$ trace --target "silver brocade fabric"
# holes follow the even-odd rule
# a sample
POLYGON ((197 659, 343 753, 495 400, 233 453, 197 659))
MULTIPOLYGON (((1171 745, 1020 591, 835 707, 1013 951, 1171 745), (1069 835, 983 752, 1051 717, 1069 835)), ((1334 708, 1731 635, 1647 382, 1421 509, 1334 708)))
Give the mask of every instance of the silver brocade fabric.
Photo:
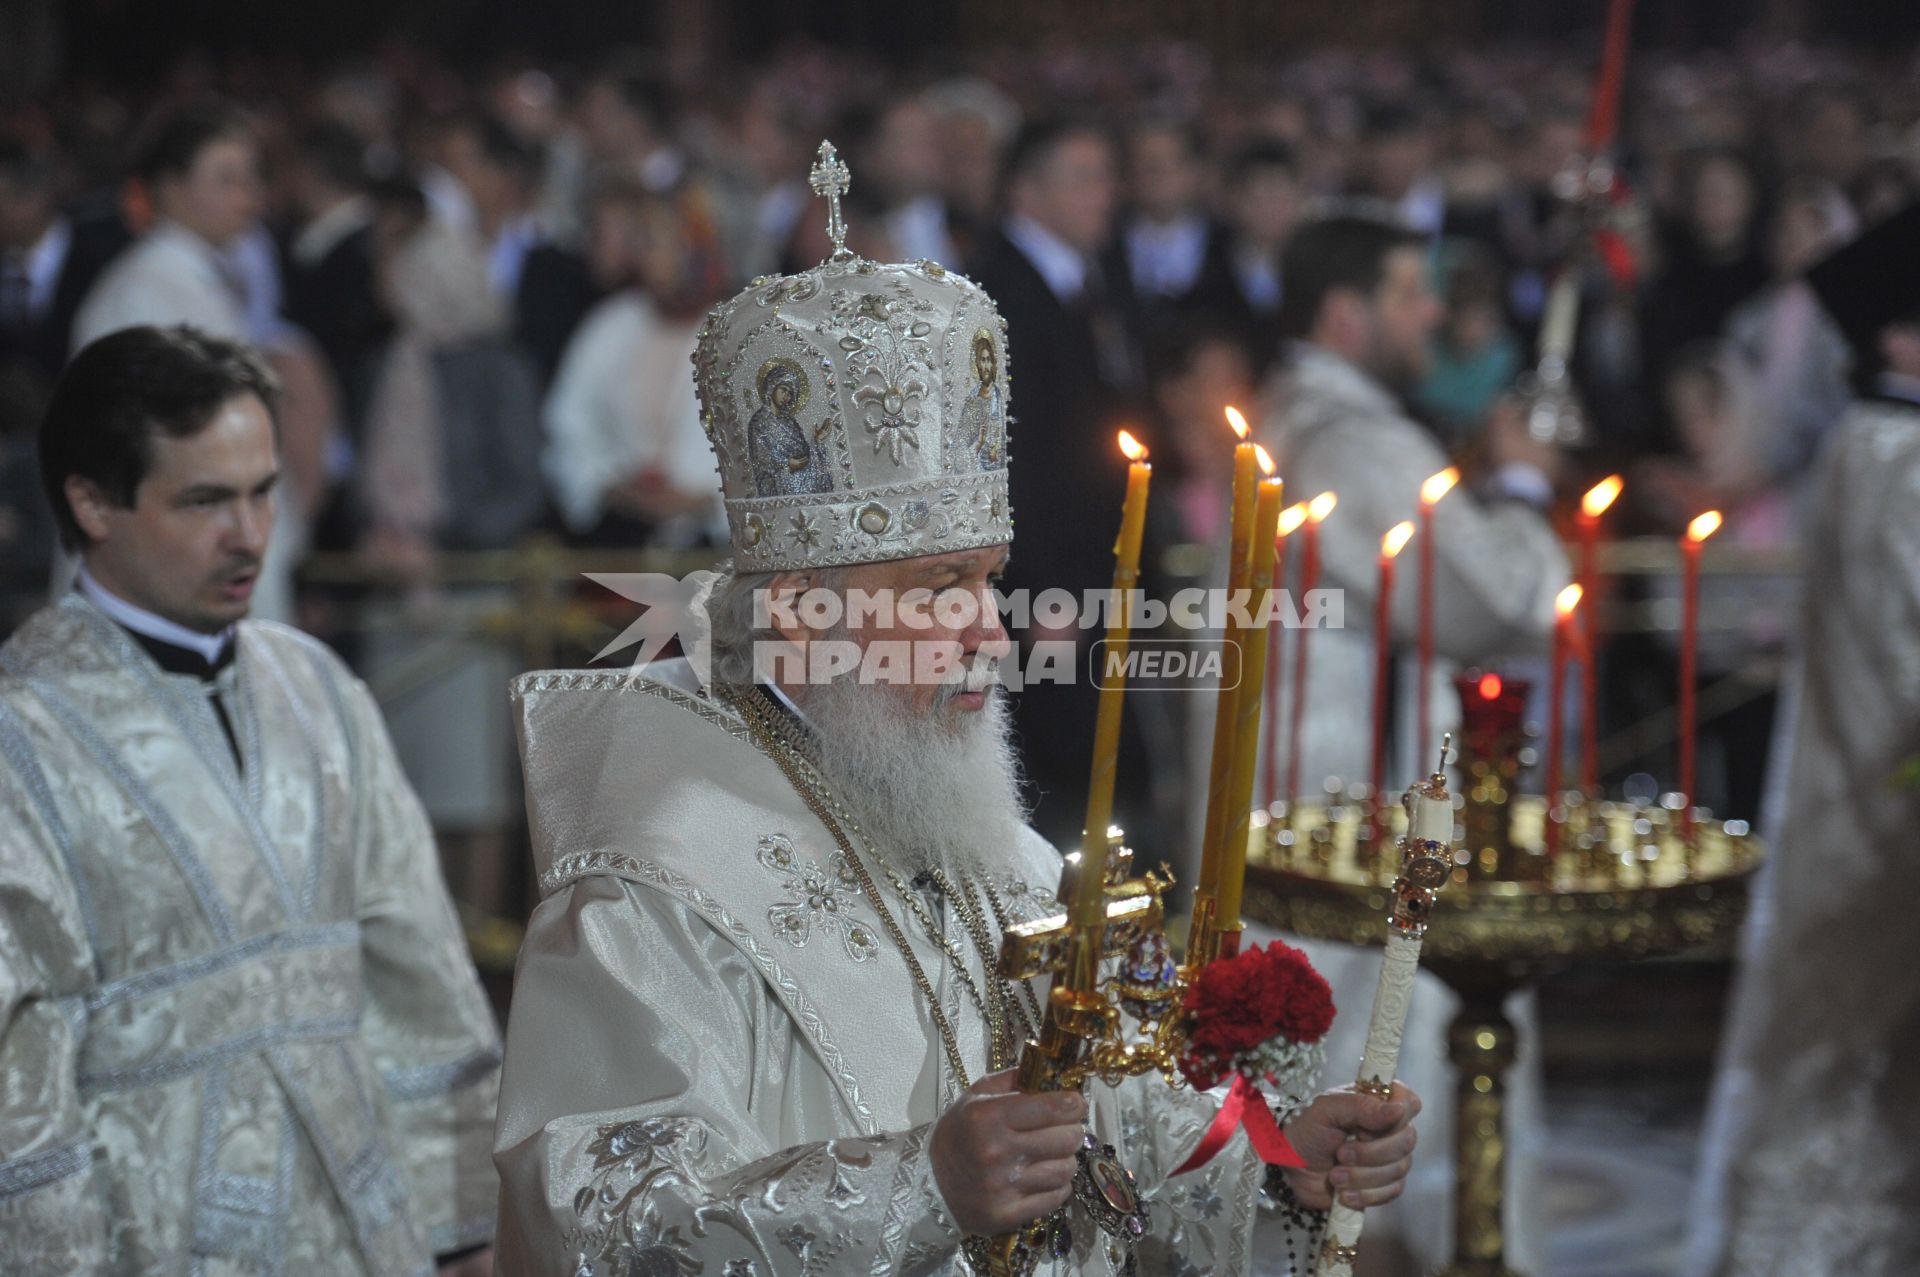
MULTIPOLYGON (((965 1272, 956 1231, 932 1177, 927 1148, 933 1121, 958 1092, 922 996, 859 887, 834 871, 831 835, 729 709, 701 696, 675 661, 639 677, 623 673, 527 675, 515 684, 536 859, 544 893, 520 959, 503 1082, 496 1159, 502 1173, 501 1266, 523 1277, 664 1273, 751 1274, 965 1272)), ((1240 1137, 1203 1170, 1166 1181, 1216 1112, 1213 1098, 1171 1088, 1156 1076, 1093 1090, 1095 1131, 1116 1145, 1152 1201, 1152 1231, 1140 1254, 1143 1272, 1246 1273, 1262 1168, 1240 1137)), ((987 1031, 944 953, 895 900, 890 904, 958 1031, 965 1056, 985 1072, 987 1031)), ((1060 859, 1036 834, 1011 849, 1002 893, 1020 918, 1051 912, 1060 859)), ((1104 1274, 1117 1267, 1094 1223, 1075 1214, 1075 1253, 1055 1271, 1104 1274)))
POLYGON ((1728 1277, 1898 1277, 1920 1268, 1920 969, 1913 958, 1916 847, 1920 849, 1920 786, 1898 774, 1920 754, 1920 409, 1876 401, 1855 406, 1829 441, 1809 540, 1803 683, 1783 824, 1774 848, 1772 937, 1743 973, 1729 1018, 1726 1085, 1737 1080, 1728 1186, 1728 1252, 1716 1272, 1728 1277))
POLYGON ((498 1038, 438 868, 433 840, 366 690, 319 644, 279 625, 242 623, 237 660, 218 680, 246 765, 237 767, 200 679, 166 674, 114 624, 75 595, 33 617, 0 652, 0 1211, 0 1270, 8 1274, 401 1274, 430 1272, 433 1255, 490 1238, 496 1186, 487 1154, 498 1075, 498 1038))

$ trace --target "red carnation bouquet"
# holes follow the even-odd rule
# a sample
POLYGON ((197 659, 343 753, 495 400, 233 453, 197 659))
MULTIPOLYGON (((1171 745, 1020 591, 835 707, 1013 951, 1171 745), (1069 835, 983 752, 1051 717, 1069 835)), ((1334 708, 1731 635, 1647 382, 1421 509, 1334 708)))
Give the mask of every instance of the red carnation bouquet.
POLYGON ((1311 1089, 1324 1060, 1324 1039, 1335 1013, 1330 987, 1301 951, 1276 941, 1207 964, 1190 984, 1186 1002, 1189 1029, 1187 1049, 1180 1062, 1183 1075, 1196 1090, 1207 1090, 1236 1075, 1248 1086, 1265 1082, 1289 1102, 1311 1089))

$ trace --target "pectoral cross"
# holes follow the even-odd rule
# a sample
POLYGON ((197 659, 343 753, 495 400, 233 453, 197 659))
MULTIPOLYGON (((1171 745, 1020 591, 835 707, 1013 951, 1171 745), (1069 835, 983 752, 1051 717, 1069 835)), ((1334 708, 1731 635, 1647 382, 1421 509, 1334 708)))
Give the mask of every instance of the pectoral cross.
POLYGON ((838 156, 832 142, 823 140, 819 148, 817 161, 810 171, 809 181, 812 192, 828 200, 828 233, 834 248, 832 256, 834 260, 845 260, 853 256, 844 245, 846 230, 841 207, 841 199, 851 187, 851 176, 849 168, 838 156))

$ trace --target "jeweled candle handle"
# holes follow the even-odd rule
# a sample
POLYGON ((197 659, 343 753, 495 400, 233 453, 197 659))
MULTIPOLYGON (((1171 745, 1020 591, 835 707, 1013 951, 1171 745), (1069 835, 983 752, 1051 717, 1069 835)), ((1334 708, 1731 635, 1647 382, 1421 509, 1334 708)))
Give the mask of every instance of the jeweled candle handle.
MULTIPOLYGON (((1431 915, 1434 898, 1452 872, 1453 809, 1443 772, 1451 740, 1450 735, 1442 749, 1440 769, 1407 792, 1409 827, 1402 845, 1401 873, 1394 885, 1394 899, 1384 958, 1356 1084, 1359 1090, 1384 1098, 1390 1095, 1409 1011, 1426 924, 1431 915)), ((1331 1207, 1315 1277, 1351 1277, 1364 1224, 1364 1211, 1336 1200, 1331 1207)))

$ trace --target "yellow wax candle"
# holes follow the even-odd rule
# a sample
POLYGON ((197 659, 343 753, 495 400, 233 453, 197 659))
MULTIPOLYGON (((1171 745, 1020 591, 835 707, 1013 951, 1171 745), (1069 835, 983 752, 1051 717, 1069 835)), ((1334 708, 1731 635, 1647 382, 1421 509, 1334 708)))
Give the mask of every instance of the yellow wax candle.
POLYGON ((1113 582, 1115 609, 1110 615, 1099 667, 1099 696, 1087 813, 1071 917, 1074 924, 1098 928, 1105 920, 1104 884, 1108 834, 1111 821, 1125 683, 1126 656, 1130 642, 1130 601, 1138 576, 1151 470, 1145 450, 1127 431, 1119 432, 1120 447, 1131 462, 1120 530, 1115 546, 1116 561, 1113 582))
MULTIPOLYGON (((1234 723, 1233 760, 1226 800, 1224 827, 1216 892, 1216 928, 1226 933, 1240 927, 1240 908, 1251 823, 1251 804, 1265 686, 1268 645, 1264 640, 1262 618, 1268 602, 1278 546, 1277 527, 1283 499, 1283 482, 1276 477, 1260 481, 1253 532, 1254 538, 1250 577, 1252 592, 1248 613, 1257 628, 1244 648, 1245 658, 1234 723)), ((1274 464, 1263 448, 1256 447, 1258 463, 1265 474, 1271 475, 1274 464)))
MULTIPOLYGON (((1244 681, 1244 646, 1239 628, 1230 614, 1225 627, 1223 650, 1235 649, 1241 654, 1234 667, 1240 678, 1232 684, 1223 678, 1216 705, 1201 866, 1196 883, 1195 906, 1218 889, 1220 851, 1225 832, 1222 825, 1232 762, 1233 738, 1240 688, 1244 681)), ((1247 440, 1248 426, 1239 412, 1229 406, 1226 417, 1241 441, 1236 447, 1227 586, 1229 601, 1249 584, 1258 474, 1256 446, 1247 440)))

